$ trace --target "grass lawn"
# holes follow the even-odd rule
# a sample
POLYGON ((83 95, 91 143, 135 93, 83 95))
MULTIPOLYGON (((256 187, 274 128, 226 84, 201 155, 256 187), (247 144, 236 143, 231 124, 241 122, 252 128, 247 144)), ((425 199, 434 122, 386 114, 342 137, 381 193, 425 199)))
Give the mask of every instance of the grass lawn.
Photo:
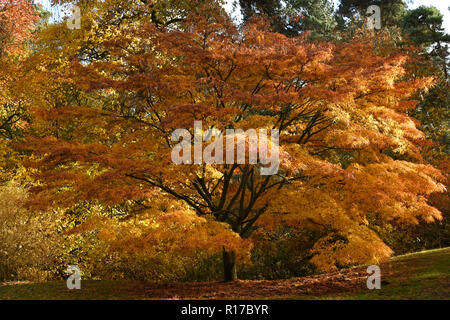
POLYGON ((332 273, 294 279, 270 281, 237 281, 232 283, 216 282, 190 283, 171 283, 167 284, 132 281, 97 281, 81 280, 81 290, 68 290, 65 281, 58 281, 42 283, 22 283, 0 285, 0 299, 29 299, 33 300, 74 299, 85 299, 89 300, 106 299, 437 299, 450 300, 450 248, 422 252, 396 257, 381 265, 382 286, 380 290, 367 290, 366 285, 367 275, 365 267, 359 267, 332 273))
POLYGON ((429 299, 450 300, 450 248, 437 250, 425 251, 392 258, 389 263, 392 268, 393 274, 382 279, 382 285, 380 290, 366 290, 327 296, 318 298, 341 299, 362 299, 366 300, 371 299, 429 299))

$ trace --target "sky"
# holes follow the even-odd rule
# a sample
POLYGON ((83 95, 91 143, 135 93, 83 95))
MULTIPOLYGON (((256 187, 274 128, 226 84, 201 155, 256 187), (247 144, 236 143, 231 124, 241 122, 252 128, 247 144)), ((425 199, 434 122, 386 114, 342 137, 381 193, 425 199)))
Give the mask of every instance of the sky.
MULTIPOLYGON (((439 9, 444 16, 444 26, 447 33, 450 33, 450 11, 447 9, 450 5, 449 1, 441 0, 407 0, 408 4, 410 8, 416 8, 422 5, 428 6, 432 5, 439 9)), ((35 0, 35 2, 38 2, 44 5, 45 9, 50 7, 50 0, 35 0)), ((231 11, 232 5, 233 0, 225 0, 227 3, 226 7, 229 12, 231 11)), ((335 4, 339 2, 338 0, 334 0, 335 4)))

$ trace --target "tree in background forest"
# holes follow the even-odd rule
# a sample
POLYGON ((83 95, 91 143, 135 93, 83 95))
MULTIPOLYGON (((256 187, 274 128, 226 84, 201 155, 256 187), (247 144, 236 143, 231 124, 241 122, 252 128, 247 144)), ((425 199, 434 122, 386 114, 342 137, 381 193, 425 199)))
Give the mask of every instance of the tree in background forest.
POLYGON ((297 36, 303 32, 310 31, 313 39, 324 38, 326 39, 332 36, 332 29, 336 26, 337 22, 334 14, 333 1, 325 0, 316 1, 312 0, 291 0, 285 1, 275 0, 269 1, 247 0, 239 0, 239 2, 244 21, 247 21, 256 15, 262 15, 271 21, 272 30, 290 36, 297 36))
POLYGON ((375 0, 377 1, 369 0, 341 0, 338 9, 338 18, 341 25, 346 19, 352 21, 366 18, 367 10, 371 5, 376 5, 380 7, 381 11, 381 24, 383 28, 395 26, 400 27, 402 23, 402 21, 407 9, 407 4, 405 0, 375 0))
POLYGON ((447 179, 445 183, 448 192, 441 194, 432 194, 429 201, 444 213, 444 220, 437 224, 420 228, 413 234, 422 242, 422 248, 444 247, 450 245, 450 209, 449 182, 450 122, 450 102, 448 64, 450 35, 446 33, 443 27, 443 15, 434 7, 422 6, 416 9, 408 11, 404 18, 402 29, 407 39, 419 48, 420 59, 416 59, 417 65, 410 70, 416 75, 433 75, 436 79, 436 85, 426 94, 419 95, 420 104, 411 114, 421 121, 421 128, 434 143, 423 150, 424 155, 428 162, 441 169, 447 179))
MULTIPOLYGON (((36 124, 23 147, 32 153, 28 165, 35 170, 39 186, 35 187, 31 205, 36 208, 70 207, 84 201, 94 201, 109 206, 131 203, 149 210, 155 197, 167 197, 185 204, 189 209, 177 213, 178 217, 192 213, 240 239, 247 239, 258 229, 272 230, 282 225, 322 230, 323 236, 312 247, 312 262, 322 271, 363 262, 376 263, 392 255, 392 251, 370 227, 371 217, 400 224, 431 222, 443 218, 438 210, 427 204, 428 194, 443 191, 443 177, 439 171, 424 162, 419 147, 426 139, 407 112, 416 107, 417 101, 411 98, 419 90, 425 91, 434 84, 431 78, 404 79, 406 56, 399 54, 377 55, 374 45, 378 36, 358 37, 346 43, 310 42, 306 36, 290 37, 271 31, 268 24, 256 18, 241 26, 234 25, 218 3, 202 1, 158 6, 148 2, 96 1, 78 1, 83 13, 83 29, 70 31, 63 25, 55 25, 44 32, 37 51, 31 60, 38 72, 29 83, 40 88, 33 112, 36 124), (277 175, 261 176, 262 162, 224 165, 175 165, 171 159, 173 131, 181 127, 193 131, 194 120, 203 120, 204 135, 211 129, 280 129, 280 166, 277 175), (48 89, 60 88, 53 97, 48 89), (59 46, 52 45, 57 38, 59 46)), ((232 237, 222 243, 226 280, 237 279, 235 256, 239 253, 232 237)), ((215 155, 223 147, 214 140, 206 143, 215 155)), ((198 241, 194 232, 187 245, 198 241)))
POLYGON ((17 155, 15 151, 11 146, 11 141, 21 133, 28 119, 28 115, 26 109, 27 97, 23 95, 20 89, 21 81, 21 68, 20 64, 29 52, 29 41, 33 38, 32 30, 37 19, 37 15, 31 2, 26 0, 16 1, 4 0, 0 0, 0 113, 0 182, 8 181, 12 176, 17 166, 17 155))

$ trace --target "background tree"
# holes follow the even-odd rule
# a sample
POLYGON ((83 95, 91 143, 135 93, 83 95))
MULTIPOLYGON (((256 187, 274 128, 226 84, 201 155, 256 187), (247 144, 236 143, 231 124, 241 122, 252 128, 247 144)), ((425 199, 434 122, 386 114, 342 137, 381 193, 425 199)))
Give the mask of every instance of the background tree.
POLYGON ((36 18, 32 2, 25 0, 20 1, 4 0, 0 0, 0 61, 2 65, 0 72, 0 136, 11 138, 15 130, 14 126, 20 118, 23 109, 20 101, 14 97, 11 86, 14 81, 18 81, 13 76, 17 69, 17 65, 22 55, 26 49, 26 41, 30 40, 32 36, 31 32, 36 18))
POLYGON ((288 13, 292 16, 301 18, 297 22, 293 21, 293 30, 297 29, 301 32, 310 31, 312 39, 330 39, 334 36, 333 31, 337 24, 336 17, 334 11, 334 5, 332 1, 326 0, 313 1, 311 0, 289 0, 287 3, 287 7, 288 13))
POLYGON ((13 178, 18 166, 18 161, 19 155, 11 143, 21 136, 30 119, 30 115, 27 110, 29 98, 22 90, 24 72, 21 65, 30 52, 33 36, 32 32, 38 19, 38 16, 32 1, 26 0, 0 0, 0 7, 0 117, 0 184, 13 178))
POLYGON ((345 20, 359 20, 366 17, 368 8, 372 5, 376 5, 380 7, 381 10, 382 28, 395 26, 400 27, 402 22, 402 18, 406 12, 407 4, 404 0, 379 0, 375 1, 367 0, 341 0, 339 5, 338 12, 341 18, 340 21, 341 26, 345 24, 345 20))
POLYGON ((311 0, 296 0, 280 1, 276 0, 270 1, 240 0, 239 2, 244 21, 248 21, 252 17, 256 15, 262 15, 268 18, 271 22, 273 31, 281 33, 290 36, 297 36, 302 32, 310 31, 313 39, 324 38, 330 38, 332 35, 332 31, 336 24, 334 10, 334 6, 332 2, 328 0, 313 1, 311 0))
POLYGON ((426 49, 430 50, 430 55, 434 58, 439 60, 438 64, 442 66, 442 70, 444 74, 444 79, 448 80, 448 55, 449 57, 448 44, 450 41, 450 35, 445 33, 443 26, 443 15, 434 7, 430 7, 420 6, 419 8, 409 11, 405 16, 403 23, 403 29, 406 35, 416 44, 426 49))
POLYGON ((253 16, 258 15, 263 15, 270 19, 273 30, 280 33, 286 32, 287 22, 288 18, 284 9, 284 6, 280 0, 271 0, 267 1, 263 0, 239 0, 239 4, 241 12, 243 16, 244 21, 250 20, 253 16))
MULTIPOLYGON (((411 114, 421 121, 421 127, 429 139, 433 140, 434 144, 424 147, 423 153, 428 161, 442 170, 447 178, 449 174, 450 128, 449 119, 450 104, 448 62, 449 53, 448 46, 450 35, 445 33, 443 26, 443 15, 434 7, 422 6, 416 9, 408 11, 404 19, 403 30, 408 40, 420 48, 421 59, 416 60, 421 62, 413 69, 414 74, 423 74, 427 73, 436 77, 437 81, 436 86, 428 93, 419 95, 420 102, 417 108, 411 114)), ((413 232, 415 238, 421 240, 421 248, 440 247, 448 246, 450 242, 450 228, 449 195, 448 191, 442 194, 433 194, 430 198, 431 202, 443 212, 445 220, 433 226, 419 228, 413 232)), ((446 184, 448 190, 448 178, 446 184)))

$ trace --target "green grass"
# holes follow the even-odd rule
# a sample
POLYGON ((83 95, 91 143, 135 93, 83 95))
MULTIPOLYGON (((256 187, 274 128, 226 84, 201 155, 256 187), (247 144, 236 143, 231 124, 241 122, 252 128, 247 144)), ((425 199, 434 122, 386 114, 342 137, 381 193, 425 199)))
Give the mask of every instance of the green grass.
POLYGON ((392 258, 388 263, 393 270, 393 274, 385 277, 382 276, 382 284, 380 290, 367 290, 322 297, 316 297, 322 299, 358 299, 371 300, 375 299, 379 300, 386 299, 409 299, 426 300, 435 299, 450 300, 450 248, 434 250, 420 252, 392 258))
MULTIPOLYGON (((395 257, 381 265, 382 286, 380 290, 369 290, 361 286, 353 288, 338 294, 331 294, 319 296, 284 296, 280 298, 275 295, 259 297, 265 299, 384 299, 437 299, 450 300, 450 248, 444 249, 427 251, 395 257), (388 274, 383 276, 383 270, 391 270, 388 274)), ((81 290, 68 290, 65 281, 59 281, 39 283, 0 285, 0 299, 24 300, 83 299, 89 300, 108 299, 145 299, 149 296, 145 294, 151 289, 151 284, 137 281, 95 281, 83 280, 81 284, 81 290)))
POLYGON ((133 299, 144 299, 142 283, 135 281, 105 281, 83 280, 81 283, 81 290, 68 290, 65 281, 54 281, 42 283, 19 284, 0 286, 0 300, 55 300, 102 300, 107 299, 116 300, 133 299))

